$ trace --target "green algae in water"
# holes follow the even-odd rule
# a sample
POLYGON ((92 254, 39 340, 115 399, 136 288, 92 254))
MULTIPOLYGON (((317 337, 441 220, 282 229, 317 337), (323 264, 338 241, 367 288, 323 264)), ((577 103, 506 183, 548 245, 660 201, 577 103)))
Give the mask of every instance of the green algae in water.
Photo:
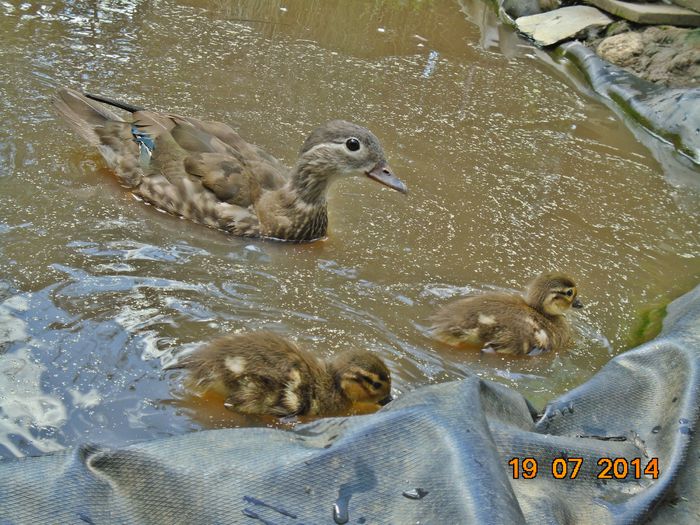
POLYGON ((635 347, 652 339, 659 334, 663 326, 663 320, 667 314, 667 302, 662 305, 657 304, 646 307, 641 313, 640 319, 634 327, 632 331, 630 342, 630 347, 635 347))

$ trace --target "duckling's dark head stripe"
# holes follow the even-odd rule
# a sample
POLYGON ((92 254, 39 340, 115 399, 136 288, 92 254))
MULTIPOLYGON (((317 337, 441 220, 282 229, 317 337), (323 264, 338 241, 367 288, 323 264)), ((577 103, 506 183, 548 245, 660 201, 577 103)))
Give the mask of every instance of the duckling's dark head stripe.
POLYGON ((548 288, 574 288, 576 285, 573 279, 567 275, 559 273, 549 273, 547 274, 542 274, 535 278, 531 284, 548 288))

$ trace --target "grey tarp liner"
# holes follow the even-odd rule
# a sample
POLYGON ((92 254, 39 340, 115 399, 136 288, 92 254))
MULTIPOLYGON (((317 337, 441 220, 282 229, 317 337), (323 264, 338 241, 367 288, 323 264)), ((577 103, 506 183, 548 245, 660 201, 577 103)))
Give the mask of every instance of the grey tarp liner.
POLYGON ((578 41, 564 43, 559 48, 565 56, 575 62, 584 73, 594 90, 603 97, 611 100, 636 121, 651 132, 667 140, 697 164, 700 164, 700 88, 680 88, 674 89, 656 85, 637 76, 600 58, 590 49, 578 41))
MULTIPOLYGON (((630 72, 599 57, 591 48, 577 40, 572 40, 557 46, 557 51, 570 60, 581 70, 595 92, 605 100, 609 100, 638 124, 659 138, 663 138, 691 160, 697 169, 700 159, 700 87, 668 88, 643 79, 630 72)), ((542 13, 543 9, 539 0, 493 0, 498 9, 499 18, 506 24, 515 28, 515 20, 520 17, 542 13)), ((480 24, 482 33, 487 29, 480 24)))
POLYGON ((462 381, 426 387, 407 394, 375 415, 322 420, 291 431, 264 429, 208 430, 113 450, 90 446, 51 455, 0 462, 0 523, 105 523, 216 523, 315 524, 333 523, 334 504, 340 506, 339 523, 347 510, 349 523, 423 524, 612 523, 700 523, 700 451, 697 428, 700 405, 700 287, 671 304, 661 336, 614 359, 591 380, 548 405, 544 415, 534 422, 527 403, 519 394, 500 385, 473 377, 462 381), (600 457, 659 458, 660 479, 598 480, 600 457), (551 460, 562 457, 583 457, 583 466, 576 480, 555 480, 549 473, 551 460), (512 458, 536 457, 541 471, 535 479, 512 480, 507 462, 512 458), (427 492, 422 499, 412 499, 402 494, 421 489, 427 492))

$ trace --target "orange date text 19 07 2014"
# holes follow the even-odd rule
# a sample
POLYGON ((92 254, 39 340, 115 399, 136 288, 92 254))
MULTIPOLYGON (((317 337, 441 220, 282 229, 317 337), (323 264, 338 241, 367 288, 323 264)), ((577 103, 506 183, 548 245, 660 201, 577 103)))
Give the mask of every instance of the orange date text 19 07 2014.
MULTIPOLYGON (((649 459, 635 458, 631 459, 623 458, 611 458, 603 457, 596 460, 597 468, 594 473, 596 479, 614 479, 621 480, 630 478, 637 479, 645 477, 657 480, 659 473, 658 458, 654 457, 649 459)), ((578 457, 563 457, 552 460, 548 465, 550 474, 556 479, 576 479, 579 475, 581 468, 584 463, 584 458, 578 457)), ((513 479, 535 479, 540 472, 539 460, 532 457, 514 457, 507 462, 511 468, 513 479)))

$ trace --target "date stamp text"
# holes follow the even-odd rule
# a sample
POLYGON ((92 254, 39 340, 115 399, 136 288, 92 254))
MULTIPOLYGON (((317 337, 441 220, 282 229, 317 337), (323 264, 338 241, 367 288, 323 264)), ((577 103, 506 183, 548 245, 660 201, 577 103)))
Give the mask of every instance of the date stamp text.
MULTIPOLYGON (((645 477, 657 480, 659 473, 658 458, 654 457, 648 459, 638 458, 629 459, 625 458, 611 458, 603 457, 598 459, 594 474, 597 479, 621 480, 629 478, 638 479, 645 477)), ((555 479, 576 479, 579 474, 584 463, 584 458, 578 457, 556 458, 545 466, 555 479)), ((513 479, 535 479, 540 472, 540 461, 533 457, 514 457, 508 461, 513 479)))

